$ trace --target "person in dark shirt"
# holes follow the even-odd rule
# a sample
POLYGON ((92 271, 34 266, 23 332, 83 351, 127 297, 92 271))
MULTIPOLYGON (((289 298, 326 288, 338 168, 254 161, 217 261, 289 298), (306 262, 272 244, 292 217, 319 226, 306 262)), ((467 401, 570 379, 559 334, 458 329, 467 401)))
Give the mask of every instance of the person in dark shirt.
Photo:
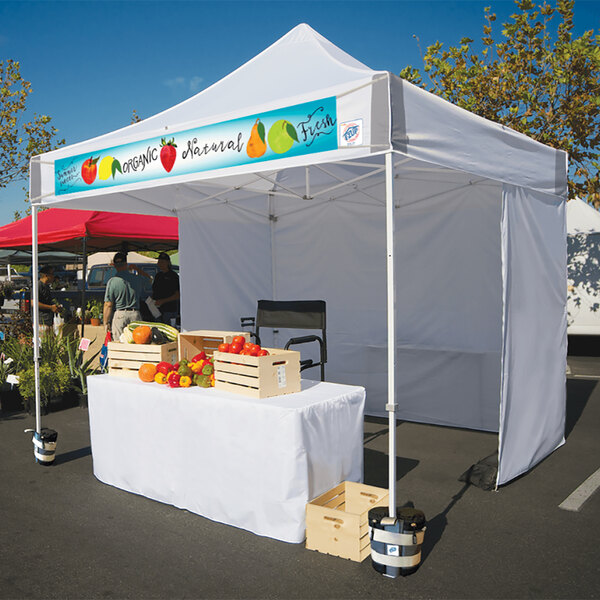
POLYGON ((40 279, 38 296, 39 314, 39 322, 40 326, 53 326, 54 313, 59 313, 61 307, 55 303, 50 285, 54 280, 54 274, 52 266, 45 266, 40 269, 40 279))
POLYGON ((180 297, 179 282, 179 276, 171 267, 171 263, 169 255, 163 252, 159 255, 157 265, 159 269, 154 279, 152 296, 157 306, 161 312, 160 320, 164 323, 169 324, 173 324, 173 320, 179 318, 179 301, 180 297))

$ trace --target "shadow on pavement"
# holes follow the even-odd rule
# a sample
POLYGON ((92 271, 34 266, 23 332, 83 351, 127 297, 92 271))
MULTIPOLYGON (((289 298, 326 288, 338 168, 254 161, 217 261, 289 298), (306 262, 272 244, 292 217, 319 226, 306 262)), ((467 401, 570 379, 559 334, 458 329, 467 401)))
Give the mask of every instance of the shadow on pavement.
POLYGON ((65 453, 56 455, 54 463, 55 465, 62 464, 85 457, 91 455, 91 446, 86 447, 82 448, 65 453))
MULTIPOLYGON (((388 488, 388 455, 386 453, 366 448, 364 450, 364 483, 375 487, 388 488)), ((396 457, 396 466, 397 480, 401 479, 419 464, 419 460, 402 457, 396 457)))
POLYGON ((426 562, 427 558, 435 546, 440 540, 448 524, 447 515, 454 506, 463 496, 471 484, 465 483, 461 489, 453 496, 450 502, 443 511, 431 519, 427 521, 427 527, 422 546, 422 562, 426 562))
POLYGON ((567 379, 567 401, 566 410, 565 437, 568 438, 574 427, 580 418, 591 395, 598 381, 587 380, 579 379, 581 380, 567 379))
POLYGON ((21 412, 2 411, 1 413, 0 411, 0 420, 11 421, 17 420, 21 420, 25 419, 27 415, 21 412))

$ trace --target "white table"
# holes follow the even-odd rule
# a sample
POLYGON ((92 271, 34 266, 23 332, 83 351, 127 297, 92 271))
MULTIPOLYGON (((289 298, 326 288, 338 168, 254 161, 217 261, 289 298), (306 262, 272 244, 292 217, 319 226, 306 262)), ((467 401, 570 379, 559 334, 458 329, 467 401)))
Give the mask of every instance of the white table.
POLYGON ((251 399, 236 394, 203 388, 171 389, 161 385, 105 375, 88 377, 89 414, 94 474, 101 481, 127 491, 182 508, 211 519, 283 541, 299 543, 305 539, 305 506, 307 502, 344 480, 363 481, 363 416, 366 391, 361 387, 302 380, 302 392, 260 400, 251 399))

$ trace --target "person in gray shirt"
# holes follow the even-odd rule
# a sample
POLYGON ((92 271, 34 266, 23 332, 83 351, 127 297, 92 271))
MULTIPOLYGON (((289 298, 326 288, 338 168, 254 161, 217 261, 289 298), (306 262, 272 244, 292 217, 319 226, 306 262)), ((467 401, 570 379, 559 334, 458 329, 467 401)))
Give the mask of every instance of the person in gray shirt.
POLYGON ((126 253, 118 252, 114 255, 113 264, 117 273, 108 281, 105 294, 103 314, 106 331, 111 331, 112 339, 118 341, 125 327, 132 321, 141 320, 140 303, 145 284, 142 277, 129 271, 126 253))

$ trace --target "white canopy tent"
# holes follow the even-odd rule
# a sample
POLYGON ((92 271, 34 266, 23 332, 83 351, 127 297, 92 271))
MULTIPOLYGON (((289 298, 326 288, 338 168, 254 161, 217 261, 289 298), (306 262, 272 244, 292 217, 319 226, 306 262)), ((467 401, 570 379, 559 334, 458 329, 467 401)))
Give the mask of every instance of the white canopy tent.
MULTIPOLYGON (((196 96, 155 116, 115 132, 34 158, 31 163, 31 195, 34 206, 55 206, 179 216, 183 328, 238 328, 239 317, 254 313, 257 298, 327 300, 328 348, 327 380, 366 386, 368 412, 402 419, 499 432, 499 485, 527 471, 564 442, 566 343, 566 154, 456 107, 384 71, 373 71, 306 26, 301 24, 256 57, 196 96), (124 173, 85 185, 78 179, 84 160, 107 155, 119 158, 124 173), (177 157, 172 172, 164 173, 152 149, 163 139, 177 142, 177 157), (297 135, 289 152, 270 133, 286 114, 297 135), (259 157, 242 125, 260 122, 265 124, 266 152, 259 157)), ((390 461, 390 497, 394 499, 395 461, 390 461)), ((395 456, 395 427, 391 427, 390 454, 395 456)))

